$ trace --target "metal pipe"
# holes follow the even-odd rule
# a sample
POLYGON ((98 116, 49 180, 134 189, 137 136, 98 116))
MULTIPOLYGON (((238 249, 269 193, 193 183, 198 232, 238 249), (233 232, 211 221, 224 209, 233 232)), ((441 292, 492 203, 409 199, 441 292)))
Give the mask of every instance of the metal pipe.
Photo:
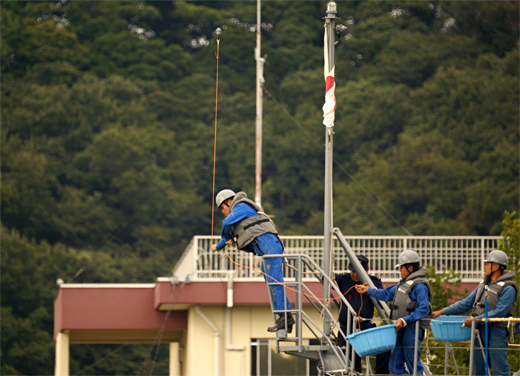
MULTIPOLYGON (((346 345, 345 354, 348 355, 347 364, 348 368, 347 373, 349 369, 353 372, 354 372, 354 363, 353 359, 355 359, 353 353, 352 351, 351 353, 350 342, 346 340, 346 345)), ((353 315, 349 312, 348 311, 347 318, 347 326, 345 336, 346 337, 352 333, 353 319, 353 315)))
MULTIPOLYGON (((325 127, 325 173, 324 196, 324 249, 323 268, 326 275, 330 277, 331 265, 332 223, 332 168, 333 130, 329 127, 325 127)), ((328 49, 329 56, 328 63, 328 70, 331 71, 334 66, 334 41, 335 37, 334 32, 336 13, 336 2, 330 1, 327 5, 327 15, 325 18, 325 33, 328 33, 328 46, 324 46, 328 49)), ((331 325, 331 316, 325 313, 323 323, 324 333, 329 336, 331 325)), ((325 279, 323 284, 324 288, 323 298, 328 298, 330 294, 330 283, 325 279)), ((330 301, 326 301, 327 310, 330 306, 330 301)))
POLYGON ((467 376, 472 376, 473 370, 474 350, 475 330, 475 324, 474 320, 472 320, 471 331, 470 354, 469 369, 469 375, 467 376))
POLYGON ((488 299, 488 287, 486 284, 485 289, 485 319, 486 317, 485 324, 485 375, 487 376, 489 375, 488 350, 488 299))
MULTIPOLYGON (((374 284, 361 264, 357 258, 355 254, 346 240, 342 234, 339 228, 335 228, 334 232, 344 250, 348 257, 355 271, 358 275, 360 279, 363 283, 368 283, 369 287, 376 288, 374 284)), ((374 298, 375 297, 370 297, 380 316, 383 320, 385 324, 390 324, 390 321, 386 318, 390 316, 390 310, 385 302, 381 302, 374 298)))
MULTIPOLYGON (((303 300, 301 294, 297 293, 295 295, 295 308, 297 309, 296 322, 296 333, 298 340, 298 351, 302 352, 303 340, 302 316, 301 313, 303 309, 302 300, 303 300)), ((302 291, 303 275, 302 276, 303 266, 301 257, 296 259, 296 266, 297 270, 296 277, 297 275, 296 282, 297 291, 300 292, 302 291)))
POLYGON ((261 56, 261 0, 257 0, 257 19, 256 42, 255 54, 256 64, 256 138, 255 189, 255 203, 262 208, 261 201, 262 167, 262 131, 263 109, 263 98, 262 87, 264 82, 263 75, 263 66, 264 60, 261 56))
POLYGON ((456 370, 457 375, 460 376, 460 374, 457 364, 456 359, 454 354, 453 349, 450 348, 451 355, 454 362, 454 366, 456 370))
POLYGON ((228 273, 227 290, 227 306, 228 308, 232 308, 234 304, 233 295, 233 285, 234 271, 232 271, 228 273))
POLYGON ((418 350, 419 334, 420 328, 419 326, 420 320, 417 320, 415 323, 415 334, 414 351, 413 370, 413 375, 416 376, 417 374, 417 360, 418 350))
POLYGON ((267 351, 268 359, 267 372, 268 370, 267 376, 272 376, 272 356, 271 345, 271 341, 269 338, 267 341, 267 351))
POLYGON ((243 351, 245 350, 245 346, 240 346, 232 345, 231 342, 231 308, 227 308, 226 311, 226 350, 231 351, 243 351))
POLYGON ((261 362, 259 361, 261 352, 260 349, 261 344, 260 339, 257 339, 256 354, 256 375, 260 375, 260 366, 261 362))
POLYGON ((219 376, 220 374, 220 338, 220 334, 217 328, 201 311, 199 306, 195 306, 195 311, 206 323, 209 327, 213 330, 215 339, 215 351, 214 368, 215 368, 214 372, 215 376, 219 376))
POLYGON ((449 342, 445 342, 445 357, 444 374, 447 375, 448 375, 449 359, 449 342))

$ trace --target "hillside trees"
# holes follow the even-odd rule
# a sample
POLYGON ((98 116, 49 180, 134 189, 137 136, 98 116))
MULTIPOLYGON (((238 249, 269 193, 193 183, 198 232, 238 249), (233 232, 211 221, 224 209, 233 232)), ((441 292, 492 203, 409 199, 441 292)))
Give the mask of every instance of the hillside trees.
MULTIPOLYGON (((170 268, 163 255, 157 255, 143 259, 134 255, 116 259, 103 252, 72 249, 59 244, 51 245, 46 242, 37 243, 29 240, 16 231, 9 231, 2 226, 1 269, 2 294, 1 299, 2 312, 1 341, 2 364, 1 369, 2 375, 47 375, 53 373, 54 361, 53 326, 53 301, 58 289, 56 282, 58 278, 63 278, 64 282, 123 283, 154 282, 156 273, 166 275, 170 268)), ((142 363, 147 347, 133 347, 124 351, 124 359, 113 360, 92 371, 104 374, 117 373, 123 370, 137 370, 142 363), (117 371, 107 371, 115 362, 117 371)), ((71 365, 72 374, 92 363, 104 350, 95 351, 73 347, 73 354, 71 365)))
MULTIPOLYGON (((255 104, 255 61, 256 3, 221 1, 73 1, 1 2, 2 230, 2 360, 2 374, 52 374, 52 301, 57 277, 64 279, 82 282, 143 282, 167 275, 193 235, 211 233, 212 183, 216 74, 214 29, 221 26, 216 174, 216 189, 244 190, 252 197, 254 190, 255 104), (24 273, 45 281, 26 290, 33 304, 16 294, 17 279, 25 281, 24 273), (34 343, 30 335, 16 337, 15 332, 33 333, 34 343), (32 348, 29 358, 18 349, 32 348)), ((518 2, 339 2, 340 21, 348 26, 349 37, 336 47, 336 114, 334 156, 334 223, 346 234, 482 235, 499 234, 504 211, 519 213, 518 82, 518 2)), ((281 234, 321 234, 323 230, 323 130, 321 109, 324 91, 322 54, 324 1, 271 1, 262 3, 262 55, 266 55, 265 71, 262 204, 273 217, 281 234)), ((102 350, 88 349, 77 355, 76 372, 101 357, 102 350)), ((133 360, 124 373, 138 372, 142 348, 125 354, 133 360)), ((91 370, 103 374, 114 374, 123 361, 91 370)), ((217 213, 212 231, 219 234, 221 216, 217 213)))

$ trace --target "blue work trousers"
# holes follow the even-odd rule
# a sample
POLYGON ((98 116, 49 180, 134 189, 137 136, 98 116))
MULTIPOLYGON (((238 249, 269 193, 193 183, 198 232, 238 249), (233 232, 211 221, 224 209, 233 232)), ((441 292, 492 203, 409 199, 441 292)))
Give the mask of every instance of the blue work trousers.
MULTIPOLYGON (((268 287, 275 310, 287 310, 292 308, 286 296, 284 306, 284 286, 280 285, 284 282, 283 275, 283 257, 278 257, 276 258, 268 258, 264 259, 261 270, 264 274, 264 279, 266 283, 277 283, 268 287)), ((279 254, 283 254, 283 248, 277 239, 275 241, 268 239, 267 243, 264 241, 254 245, 255 253, 260 256, 279 254)))
MULTIPOLYGON (((510 372, 507 357, 507 351, 508 345, 507 338, 508 330, 504 327, 490 326, 488 337, 488 353, 489 365, 492 371, 493 376, 510 376, 510 372)), ((475 341, 474 358, 474 375, 478 376, 485 375, 485 361, 480 343, 476 337, 475 341)), ((481 323, 479 330, 483 346, 485 346, 485 325, 481 323)))
MULTIPOLYGON (((406 326, 397 333, 396 345, 390 357, 389 366, 390 373, 396 375, 409 374, 413 374, 415 337, 416 330, 415 323, 411 323, 406 326), (406 363, 407 371, 405 368, 405 362, 406 363)), ((419 329, 419 340, 418 345, 419 347, 417 355, 417 374, 423 374, 423 366, 420 360, 420 345, 424 336, 424 329, 419 329)))

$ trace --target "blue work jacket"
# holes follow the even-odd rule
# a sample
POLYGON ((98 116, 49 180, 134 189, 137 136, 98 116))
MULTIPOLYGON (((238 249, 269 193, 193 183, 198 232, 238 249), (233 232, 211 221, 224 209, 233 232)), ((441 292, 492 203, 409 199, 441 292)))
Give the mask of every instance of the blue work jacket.
MULTIPOLYGON (((410 300, 417 302, 418 306, 413 312, 403 318, 406 322, 408 324, 412 323, 420 319, 427 317, 430 311, 429 308, 429 304, 428 287, 423 283, 419 283, 410 291, 410 300)), ((396 289, 398 285, 394 285, 382 290, 369 288, 368 295, 372 296, 379 300, 386 301, 393 301, 396 289)))
MULTIPOLYGON (((223 221, 221 236, 220 240, 216 246, 217 250, 223 249, 227 241, 233 238, 231 232, 233 225, 240 221, 258 214, 250 205, 242 202, 236 205, 226 218, 223 221)), ((267 233, 256 237, 256 244, 251 243, 247 245, 245 251, 252 252, 260 256, 271 253, 264 251, 273 248, 280 248, 282 247, 276 235, 271 233, 267 233)))

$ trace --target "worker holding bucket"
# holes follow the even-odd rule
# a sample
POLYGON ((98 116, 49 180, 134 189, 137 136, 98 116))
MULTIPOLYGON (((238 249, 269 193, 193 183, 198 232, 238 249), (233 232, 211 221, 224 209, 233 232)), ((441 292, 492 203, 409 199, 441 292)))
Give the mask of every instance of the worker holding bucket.
POLYGON ((390 373, 397 375, 412 373, 414 366, 414 351, 416 327, 414 322, 421 320, 419 326, 419 350, 417 354, 417 374, 423 374, 423 366, 420 360, 420 344, 424 337, 425 331, 429 326, 431 320, 423 320, 431 317, 431 307, 432 293, 431 288, 426 278, 429 272, 428 268, 420 267, 420 260, 418 254, 411 250, 405 250, 398 256, 398 263, 395 267, 399 269, 402 278, 399 284, 388 287, 384 290, 369 288, 367 284, 355 286, 359 293, 365 293, 381 301, 392 301, 390 319, 396 320, 396 328, 397 338, 396 345, 390 357, 389 367, 390 373))
MULTIPOLYGON (((502 318, 511 317, 515 306, 518 289, 514 281, 515 273, 511 271, 506 271, 508 260, 507 256, 503 251, 493 250, 484 261, 484 278, 479 285, 469 296, 464 299, 438 311, 433 312, 434 319, 441 315, 454 315, 463 314, 473 309, 472 317, 467 318, 464 323, 469 328, 474 320, 480 333, 482 341, 484 341, 485 331, 484 325, 480 325, 481 321, 485 316, 485 289, 488 288, 489 292, 487 298, 488 311, 487 318, 502 318)), ((507 357, 507 322, 488 322, 489 354, 489 364, 493 370, 493 374, 499 376, 509 376, 510 372, 507 357)), ((479 340, 475 342, 474 359, 475 375, 486 375, 485 362, 479 340)))

